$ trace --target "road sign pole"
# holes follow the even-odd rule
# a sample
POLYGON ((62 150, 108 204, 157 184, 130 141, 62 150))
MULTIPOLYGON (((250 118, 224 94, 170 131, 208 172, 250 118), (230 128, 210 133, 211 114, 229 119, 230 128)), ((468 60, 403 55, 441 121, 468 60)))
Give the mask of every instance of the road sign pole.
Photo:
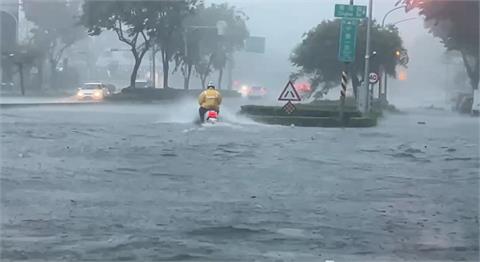
POLYGON ((155 44, 153 44, 152 47, 152 77, 151 75, 152 87, 155 88, 156 88, 156 56, 155 58, 156 53, 155 44))
MULTIPOLYGON (((344 64, 344 69, 341 76, 341 88, 340 107, 340 121, 343 122, 344 120, 345 104, 346 92, 348 81, 348 74, 349 64, 350 63, 346 62, 344 64)), ((350 0, 350 5, 354 5, 354 0, 350 0)))
POLYGON ((383 77, 383 70, 381 65, 380 67, 379 75, 378 92, 378 98, 380 102, 382 94, 383 77))
POLYGON ((369 97, 369 107, 371 111, 373 107, 374 91, 375 84, 371 84, 370 88, 369 97))
POLYGON ((385 70, 384 71, 384 99, 385 104, 388 104, 387 91, 388 76, 385 70))
POLYGON ((369 70, 370 48, 371 29, 372 15, 372 7, 373 1, 369 0, 368 12, 367 29, 366 43, 365 62, 365 68, 363 85, 364 93, 362 99, 361 110, 364 114, 368 112, 369 112, 368 96, 369 96, 369 70))

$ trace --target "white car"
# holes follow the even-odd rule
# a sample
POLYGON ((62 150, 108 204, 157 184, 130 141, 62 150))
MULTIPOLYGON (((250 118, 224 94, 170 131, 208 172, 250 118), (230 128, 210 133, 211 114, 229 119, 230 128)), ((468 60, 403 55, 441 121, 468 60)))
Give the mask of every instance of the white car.
POLYGON ((105 97, 110 95, 111 94, 109 89, 106 84, 98 82, 94 82, 96 83, 87 83, 83 84, 83 86, 79 88, 77 92, 76 97, 81 100, 86 99, 101 100, 105 97))
POLYGON ((238 91, 243 97, 252 98, 260 98, 264 97, 267 93, 267 89, 265 87, 257 86, 252 86, 242 85, 238 91))
POLYGON ((152 83, 150 81, 146 80, 136 80, 135 83, 135 88, 153 88, 152 83))

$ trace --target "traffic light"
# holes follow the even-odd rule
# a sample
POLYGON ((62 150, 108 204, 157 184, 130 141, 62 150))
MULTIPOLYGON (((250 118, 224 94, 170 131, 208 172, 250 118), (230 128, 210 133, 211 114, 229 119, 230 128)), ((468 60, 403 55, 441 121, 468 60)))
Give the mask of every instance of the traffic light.
POLYGON ((404 70, 400 70, 398 73, 397 78, 398 76, 398 80, 403 81, 407 80, 407 72, 404 70))

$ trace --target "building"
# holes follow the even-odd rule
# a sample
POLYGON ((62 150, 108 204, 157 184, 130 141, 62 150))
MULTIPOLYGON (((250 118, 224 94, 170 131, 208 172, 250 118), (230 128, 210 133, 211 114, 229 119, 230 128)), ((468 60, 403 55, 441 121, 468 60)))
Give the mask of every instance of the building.
POLYGON ((13 64, 10 58, 10 54, 14 51, 17 45, 18 41, 18 37, 19 5, 19 0, 2 0, 0 4, 0 32, 1 68, 1 79, 2 87, 4 82, 12 82, 13 78, 13 64))

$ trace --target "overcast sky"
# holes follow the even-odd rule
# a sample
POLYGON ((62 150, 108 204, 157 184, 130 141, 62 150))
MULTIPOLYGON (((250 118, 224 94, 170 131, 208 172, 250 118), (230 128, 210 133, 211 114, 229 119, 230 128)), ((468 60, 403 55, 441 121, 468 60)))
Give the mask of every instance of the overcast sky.
MULTIPOLYGON (((266 51, 265 55, 243 54, 238 60, 242 63, 236 66, 237 76, 250 79, 255 78, 256 84, 263 84, 281 88, 282 83, 288 79, 289 74, 293 69, 289 63, 288 58, 292 50, 301 40, 303 34, 324 20, 329 19, 334 19, 334 4, 339 3, 349 4, 348 0, 339 1, 327 0, 229 0, 228 3, 245 12, 250 17, 247 23, 251 36, 266 36, 266 51), (255 63, 259 63, 258 68, 267 73, 261 76, 255 75, 255 63), (248 60, 248 74, 242 74, 242 66, 246 67, 244 62, 248 60)), ((423 21, 416 11, 405 13, 403 9, 395 11, 388 16, 386 23, 393 23, 408 18, 415 17, 419 19, 397 24, 404 42, 404 46, 409 50, 411 60, 407 74, 407 81, 391 81, 392 89, 390 93, 398 103, 409 104, 416 99, 416 104, 423 104, 430 103, 439 104, 439 100, 444 102, 446 85, 451 83, 456 71, 464 69, 460 66, 452 66, 438 65, 445 50, 438 40, 432 37, 424 27, 423 21), (415 96, 411 98, 411 92, 415 92, 415 96)), ((374 0, 373 14, 374 19, 381 21, 385 14, 394 7, 396 0, 374 0)), ((362 5, 367 5, 369 0, 355 0, 355 4, 362 5)), ((211 0, 206 3, 220 3, 226 1, 220 0, 211 0)))

